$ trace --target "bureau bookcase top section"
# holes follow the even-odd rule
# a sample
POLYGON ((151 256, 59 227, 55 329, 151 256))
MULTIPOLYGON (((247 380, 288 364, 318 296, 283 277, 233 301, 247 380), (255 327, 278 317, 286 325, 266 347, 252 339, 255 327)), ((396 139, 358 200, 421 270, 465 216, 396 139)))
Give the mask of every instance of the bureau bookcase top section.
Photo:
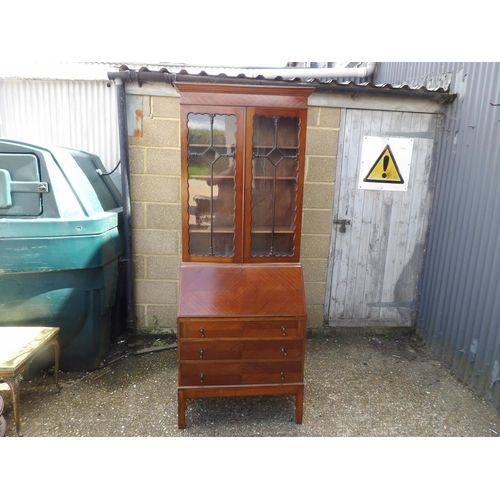
POLYGON ((183 262, 215 262, 238 263, 298 262, 300 257, 300 237, 301 231, 307 113, 307 99, 313 89, 309 87, 237 86, 192 84, 177 84, 181 97, 181 130, 183 262))

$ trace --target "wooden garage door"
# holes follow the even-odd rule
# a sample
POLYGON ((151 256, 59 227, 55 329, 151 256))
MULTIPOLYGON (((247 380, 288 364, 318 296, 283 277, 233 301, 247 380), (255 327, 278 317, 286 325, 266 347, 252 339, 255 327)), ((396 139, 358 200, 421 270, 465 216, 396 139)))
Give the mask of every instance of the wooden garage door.
POLYGON ((418 302, 418 282, 421 272, 431 209, 433 185, 433 151, 439 116, 430 114, 365 110, 345 110, 342 114, 329 266, 328 270, 325 321, 331 326, 413 326, 418 302), (396 183, 382 182, 382 169, 396 168, 402 178, 396 183), (411 155, 402 156, 402 145, 411 145, 411 155), (389 146, 391 157, 383 158, 384 149, 384 139, 389 146), (373 184, 362 183, 370 173, 376 179, 373 184))

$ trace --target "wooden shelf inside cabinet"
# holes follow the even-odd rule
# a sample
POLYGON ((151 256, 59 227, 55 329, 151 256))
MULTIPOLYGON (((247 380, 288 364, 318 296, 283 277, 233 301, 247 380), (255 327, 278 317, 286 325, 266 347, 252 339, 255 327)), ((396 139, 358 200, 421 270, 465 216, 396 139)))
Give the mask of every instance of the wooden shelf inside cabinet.
MULTIPOLYGON (((273 231, 273 228, 259 227, 257 228, 252 228, 250 232, 258 234, 260 233, 267 234, 273 231)), ((274 233, 279 234, 279 233, 284 234, 293 234, 295 233, 295 229, 291 228, 281 228, 277 227, 279 228, 274 228, 274 233)))
POLYGON ((272 176, 262 176, 256 175, 252 177, 255 180, 269 180, 271 181, 275 179, 278 181, 289 181, 296 182, 298 178, 294 177, 288 177, 278 176, 275 178, 272 176))
MULTIPOLYGON (((205 233, 210 232, 210 227, 206 226, 199 226, 191 225, 190 228, 190 232, 193 233, 205 233)), ((211 230, 215 233, 233 233, 234 231, 234 227, 231 227, 227 226, 229 227, 215 227, 211 230)))
MULTIPOLYGON (((209 174, 205 175, 190 175, 189 179, 191 179, 205 181, 210 178, 209 174)), ((214 173, 213 177, 219 179, 230 180, 234 180, 234 176, 224 175, 219 175, 214 173)))

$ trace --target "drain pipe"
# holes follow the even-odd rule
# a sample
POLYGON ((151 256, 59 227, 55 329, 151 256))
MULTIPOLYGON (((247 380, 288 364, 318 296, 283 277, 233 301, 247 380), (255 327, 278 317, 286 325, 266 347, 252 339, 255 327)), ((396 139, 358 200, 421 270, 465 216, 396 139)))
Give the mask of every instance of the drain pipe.
POLYGON ((122 183, 123 207, 124 237, 125 248, 124 252, 125 272, 126 312, 126 333, 130 334, 134 333, 135 325, 134 283, 133 262, 132 239, 131 209, 130 180, 127 115, 126 100, 125 83, 122 78, 115 78, 115 82, 117 94, 117 103, 119 134, 120 158, 122 169, 121 179, 122 183))

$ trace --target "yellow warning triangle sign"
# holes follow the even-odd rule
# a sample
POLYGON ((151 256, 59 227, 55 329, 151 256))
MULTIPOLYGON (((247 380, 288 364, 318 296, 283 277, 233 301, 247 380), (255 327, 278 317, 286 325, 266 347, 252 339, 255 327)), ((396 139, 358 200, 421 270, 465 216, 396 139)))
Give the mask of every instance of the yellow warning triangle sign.
POLYGON ((364 182, 391 183, 404 184, 404 181, 395 160, 389 145, 387 145, 370 170, 364 179, 364 182))

